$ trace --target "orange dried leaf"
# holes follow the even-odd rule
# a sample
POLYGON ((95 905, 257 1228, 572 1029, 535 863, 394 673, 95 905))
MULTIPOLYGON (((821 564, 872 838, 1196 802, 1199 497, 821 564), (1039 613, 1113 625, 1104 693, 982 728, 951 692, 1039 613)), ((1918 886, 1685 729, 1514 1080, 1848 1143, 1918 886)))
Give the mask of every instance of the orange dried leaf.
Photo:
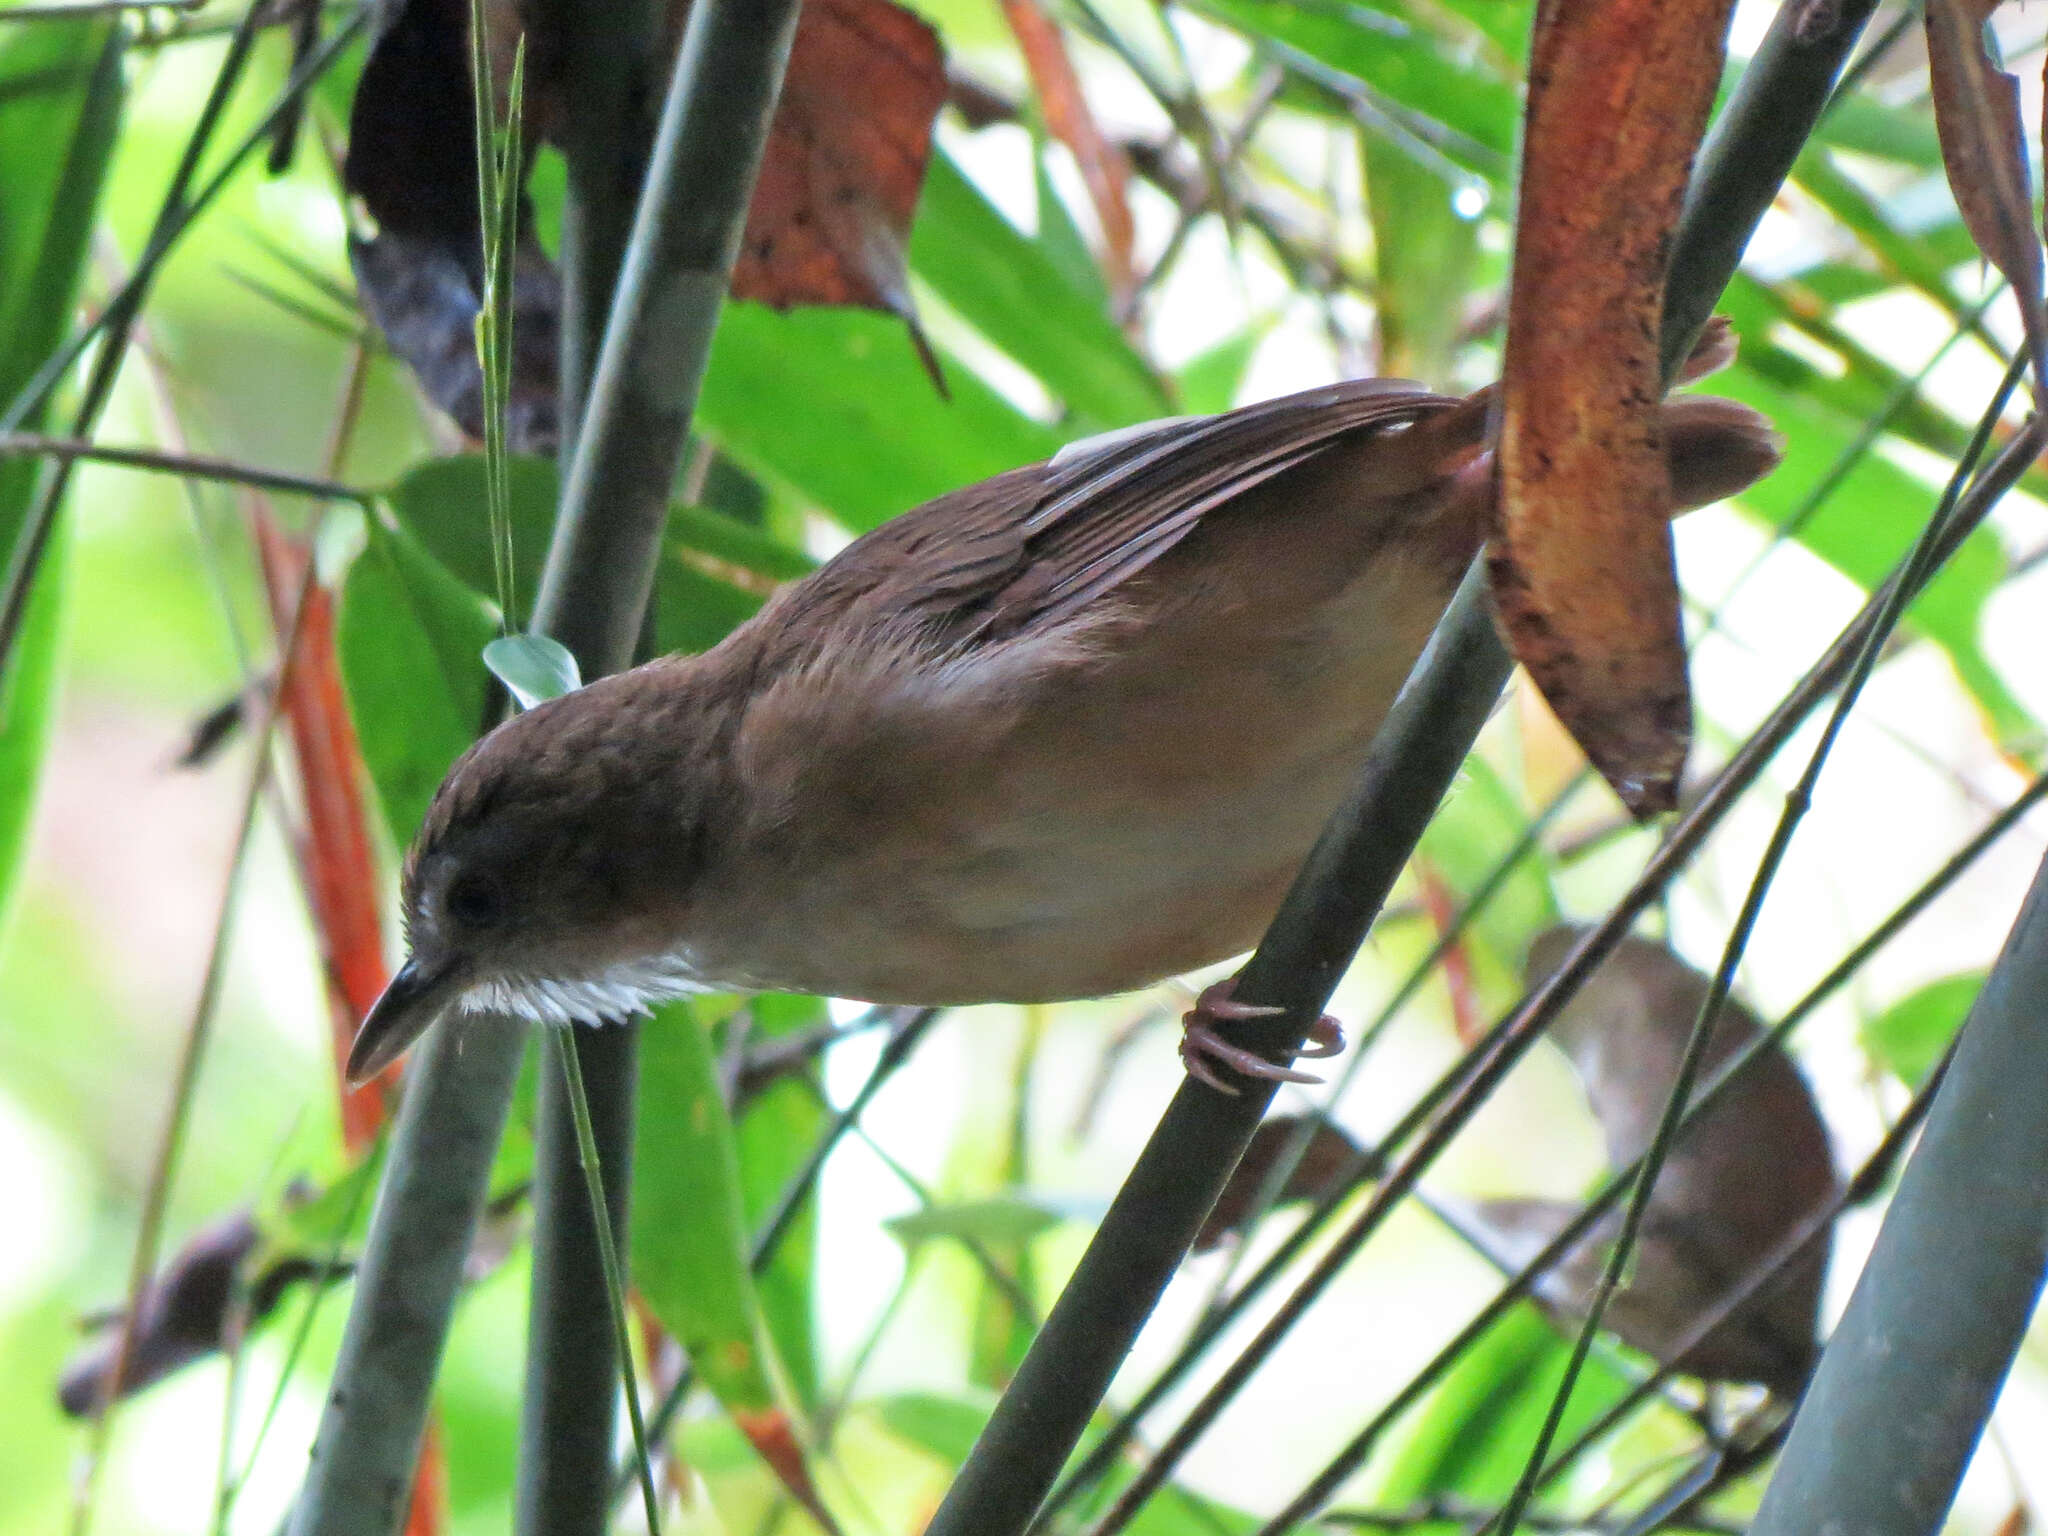
POLYGON ((2022 314, 2038 377, 2048 386, 2048 314, 2044 314, 2043 267, 2040 241, 2035 231, 2017 79, 1994 64, 1986 51, 1985 27, 2000 0, 1929 0, 1924 16, 1935 118, 1945 171, 1959 209, 1980 251, 2009 281, 2022 314))
POLYGON ((796 304, 857 304, 912 318, 904 261, 908 235, 929 154, 932 122, 947 93, 943 59, 936 36, 926 22, 887 0, 805 0, 731 285, 732 295, 784 307, 796 304))
POLYGON ((838 1536, 838 1528, 824 1504, 811 1473, 806 1451, 788 1415, 777 1409, 757 1411, 733 1411, 733 1420, 763 1460, 772 1469, 792 1498, 831 1536, 838 1536))
POLYGON ((297 850, 325 967, 345 1144, 354 1153, 368 1146, 383 1123, 392 1073, 350 1089, 342 1070, 358 1025, 389 979, 382 941, 380 889, 365 805, 361 751, 340 676, 332 592, 303 580, 309 552, 286 536, 268 511, 258 507, 253 520, 273 620, 282 638, 293 621, 292 606, 302 590, 307 611, 299 618, 294 663, 283 671, 280 711, 290 731, 306 820, 305 835, 297 850))
POLYGON ((1488 561, 1497 610, 1509 644, 1579 744, 1636 815, 1670 808, 1688 749, 1691 710, 1668 516, 1672 494, 1660 430, 1659 329, 1669 241, 1721 69, 1731 0, 1543 0, 1532 49, 1520 223, 1512 285, 1498 452, 1501 524, 1488 561))

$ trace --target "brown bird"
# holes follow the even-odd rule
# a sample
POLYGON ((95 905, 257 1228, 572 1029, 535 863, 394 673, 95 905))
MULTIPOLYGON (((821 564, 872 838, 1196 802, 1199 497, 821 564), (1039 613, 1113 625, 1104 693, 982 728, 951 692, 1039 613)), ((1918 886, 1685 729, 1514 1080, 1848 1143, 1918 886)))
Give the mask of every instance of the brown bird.
MULTIPOLYGON (((353 1080, 375 1074, 447 1009, 492 1010, 557 1024, 618 1019, 663 998, 702 988, 791 990, 883 1003, 1051 1002, 1127 991, 1246 951, 1262 933, 1493 522, 1488 392, 1452 399, 1397 380, 1332 385, 1208 418, 1163 422, 1107 436, 922 505, 863 537, 704 654, 663 657, 512 717, 459 759, 438 791, 405 866, 403 902, 411 956, 364 1022, 348 1063, 353 1080)), ((1762 417, 1725 399, 1677 397, 1662 412, 1677 506, 1697 506, 1743 489, 1777 462, 1778 440, 1762 417)), ((1215 988, 1189 1017, 1189 1068, 1221 1086, 1211 1064, 1290 1075, 1223 1043, 1213 1026, 1239 1011, 1215 988)))

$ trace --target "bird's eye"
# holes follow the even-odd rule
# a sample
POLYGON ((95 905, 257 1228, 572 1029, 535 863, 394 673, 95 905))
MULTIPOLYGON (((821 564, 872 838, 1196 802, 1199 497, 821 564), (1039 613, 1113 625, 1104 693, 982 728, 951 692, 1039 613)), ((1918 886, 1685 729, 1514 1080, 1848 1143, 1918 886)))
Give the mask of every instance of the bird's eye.
POLYGON ((444 910, 449 917, 459 924, 470 927, 485 927, 494 923, 502 916, 503 904, 500 890, 496 883, 482 875, 464 874, 450 883, 444 899, 444 910))

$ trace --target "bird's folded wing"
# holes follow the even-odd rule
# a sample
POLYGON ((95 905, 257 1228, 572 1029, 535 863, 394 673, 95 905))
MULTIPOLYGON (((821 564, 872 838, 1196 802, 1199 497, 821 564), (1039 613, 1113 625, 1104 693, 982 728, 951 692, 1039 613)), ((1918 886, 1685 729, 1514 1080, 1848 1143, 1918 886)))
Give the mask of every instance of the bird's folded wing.
POLYGON ((861 589, 839 597, 915 620, 948 642, 969 644, 1006 639, 1057 624, 1146 568, 1184 538, 1206 514, 1360 431, 1393 431, 1460 404, 1407 381, 1368 379, 1327 386, 1219 415, 1154 424, 1079 444, 1047 464, 1019 470, 927 503, 877 530, 840 556, 861 589))

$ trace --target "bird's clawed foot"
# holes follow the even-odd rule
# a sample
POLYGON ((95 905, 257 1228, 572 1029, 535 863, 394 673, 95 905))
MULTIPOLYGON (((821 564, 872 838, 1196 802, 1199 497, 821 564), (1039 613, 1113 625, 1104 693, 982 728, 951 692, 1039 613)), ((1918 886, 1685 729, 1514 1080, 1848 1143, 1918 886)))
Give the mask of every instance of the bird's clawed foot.
MULTIPOLYGON (((1235 1095, 1240 1090, 1222 1077, 1217 1068, 1224 1067, 1246 1077, 1307 1084, 1321 1083, 1320 1077, 1274 1062, 1255 1051, 1230 1043, 1218 1032, 1217 1025, 1278 1016, 1287 1011, 1278 1007, 1240 1003, 1231 996, 1235 978, 1227 978, 1204 989, 1184 1019, 1180 1055, 1189 1076, 1220 1092, 1235 1095)), ((1325 1058, 1343 1050, 1344 1036, 1336 1018, 1325 1014, 1317 1020, 1298 1056, 1325 1058)))

